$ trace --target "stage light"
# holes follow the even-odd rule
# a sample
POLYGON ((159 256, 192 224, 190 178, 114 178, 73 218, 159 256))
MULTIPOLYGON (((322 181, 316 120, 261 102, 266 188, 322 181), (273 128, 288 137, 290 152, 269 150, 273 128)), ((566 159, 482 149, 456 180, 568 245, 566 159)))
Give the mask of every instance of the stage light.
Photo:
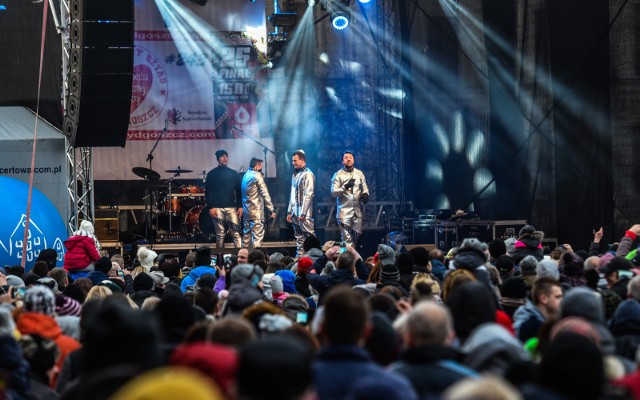
POLYGON ((372 1, 370 0, 359 0, 360 3, 365 4, 369 3, 372 1))
POLYGON ((289 28, 294 26, 297 21, 297 13, 293 12, 279 12, 271 14, 268 19, 271 24, 275 27, 285 27, 289 28))
POLYGON ((308 3, 309 7, 313 7, 318 4, 318 0, 308 0, 308 3))
POLYGON ((346 28, 349 24, 350 20, 348 15, 346 12, 342 11, 337 11, 337 12, 331 14, 331 22, 333 27, 337 30, 342 30, 346 28))

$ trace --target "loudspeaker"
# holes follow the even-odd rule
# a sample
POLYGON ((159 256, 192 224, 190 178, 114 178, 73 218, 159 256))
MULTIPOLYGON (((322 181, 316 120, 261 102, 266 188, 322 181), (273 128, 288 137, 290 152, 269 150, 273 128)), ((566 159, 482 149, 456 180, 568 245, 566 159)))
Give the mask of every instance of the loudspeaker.
POLYGON ((125 146, 130 114, 133 75, 134 13, 134 0, 71 0, 70 11, 72 19, 70 34, 69 65, 70 69, 67 76, 67 94, 65 100, 65 115, 63 123, 63 131, 74 147, 113 146, 125 146))
POLYGON ((72 0, 70 6, 70 13, 72 19, 84 21, 95 21, 99 20, 114 21, 133 21, 134 11, 134 3, 130 0, 111 0, 107 1, 101 0, 72 0))
POLYGON ((373 256, 377 252, 377 248, 378 244, 383 243, 386 235, 386 230, 365 230, 362 234, 358 241, 357 250, 360 254, 365 259, 370 256, 373 256))
POLYGON ((415 221, 413 225, 413 231, 414 243, 419 244, 436 244, 435 220, 429 223, 422 223, 422 221, 415 221))
POLYGON ((71 26, 70 39, 72 44, 84 47, 99 47, 103 48, 112 47, 129 47, 133 46, 133 38, 134 26, 133 22, 112 22, 74 21, 71 26))
POLYGON ((93 74, 130 74, 132 71, 133 60, 134 56, 132 47, 128 48, 91 48, 77 47, 71 49, 69 59, 71 69, 75 71, 89 71, 93 74))
POLYGON ((102 242, 113 241, 119 241, 119 223, 117 218, 96 218, 94 228, 95 226, 95 233, 98 240, 102 242))

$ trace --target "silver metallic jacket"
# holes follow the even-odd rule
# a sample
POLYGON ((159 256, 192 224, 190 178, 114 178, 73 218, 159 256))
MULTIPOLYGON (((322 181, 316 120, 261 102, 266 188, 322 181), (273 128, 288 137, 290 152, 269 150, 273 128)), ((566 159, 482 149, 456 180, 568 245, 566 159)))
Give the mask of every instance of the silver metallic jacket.
POLYGON ((264 220, 264 207, 266 206, 268 213, 271 214, 274 210, 274 208, 262 173, 250 169, 243 175, 241 186, 242 200, 245 220, 264 220))
POLYGON ((354 217, 362 218, 362 210, 359 202, 362 195, 369 192, 365 177, 361 170, 354 168, 349 172, 343 168, 337 171, 332 178, 331 187, 331 196, 336 197, 337 207, 337 218, 341 220, 347 220, 354 217), (350 179, 355 179, 354 186, 348 189, 344 187, 350 179))
POLYGON ((307 218, 312 218, 313 214, 313 202, 314 194, 315 176, 307 166, 299 171, 294 171, 292 178, 292 184, 290 198, 287 213, 294 216, 303 216, 307 218))

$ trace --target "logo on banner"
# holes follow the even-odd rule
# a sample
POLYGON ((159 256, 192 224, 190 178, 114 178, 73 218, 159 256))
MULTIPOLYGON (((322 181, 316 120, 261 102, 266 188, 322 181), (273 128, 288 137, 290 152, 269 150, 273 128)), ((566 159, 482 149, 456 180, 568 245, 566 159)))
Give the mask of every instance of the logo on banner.
POLYGON ((0 177, 0 190, 5 193, 12 193, 11 198, 0 199, 0 206, 3 210, 3 222, 0 226, 0 265, 19 265, 24 257, 26 261, 26 270, 30 269, 42 250, 52 248, 58 253, 58 265, 61 266, 65 250, 63 242, 68 236, 65 225, 60 215, 48 198, 37 189, 33 187, 31 212, 28 229, 26 246, 23 246, 24 234, 27 218, 24 212, 28 195, 28 184, 12 178, 0 177))
MULTIPOLYGON (((257 122, 257 114, 256 105, 252 103, 233 103, 228 105, 228 111, 231 116, 231 125, 240 129, 246 134, 255 137, 260 137, 257 122)), ((234 132, 234 137, 243 137, 243 135, 234 132)))
POLYGON ((136 46, 135 51, 134 70, 130 116, 130 128, 140 127, 146 125, 160 115, 167 102, 168 96, 168 81, 167 74, 160 60, 152 53, 143 47, 136 46))

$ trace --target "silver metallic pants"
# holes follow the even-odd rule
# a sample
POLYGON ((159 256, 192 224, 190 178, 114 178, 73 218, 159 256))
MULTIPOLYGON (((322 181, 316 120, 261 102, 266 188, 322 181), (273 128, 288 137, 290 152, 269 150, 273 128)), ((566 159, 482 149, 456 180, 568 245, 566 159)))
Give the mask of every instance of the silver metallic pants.
POLYGON ((298 255, 304 255, 303 244, 304 240, 308 237, 315 234, 314 227, 314 220, 311 218, 306 218, 303 222, 296 216, 292 216, 292 223, 294 231, 294 235, 296 240, 297 252, 298 255))
POLYGON ((261 247, 265 234, 265 221, 257 219, 255 220, 244 220, 243 239, 244 246, 251 250, 261 247))
POLYGON ((240 231, 241 233, 241 227, 239 224, 239 218, 237 213, 237 209, 232 207, 233 208, 217 208, 218 214, 218 218, 212 218, 216 236, 216 246, 219 248, 224 248, 224 242, 226 233, 230 233, 233 239, 234 247, 239 248, 242 246, 240 231), (225 221, 228 228, 228 232, 226 232, 225 221))
POLYGON ((347 243, 348 246, 354 246, 356 245, 361 234, 362 226, 362 219, 354 216, 348 220, 342 219, 338 219, 337 221, 340 229, 342 241, 347 243))

